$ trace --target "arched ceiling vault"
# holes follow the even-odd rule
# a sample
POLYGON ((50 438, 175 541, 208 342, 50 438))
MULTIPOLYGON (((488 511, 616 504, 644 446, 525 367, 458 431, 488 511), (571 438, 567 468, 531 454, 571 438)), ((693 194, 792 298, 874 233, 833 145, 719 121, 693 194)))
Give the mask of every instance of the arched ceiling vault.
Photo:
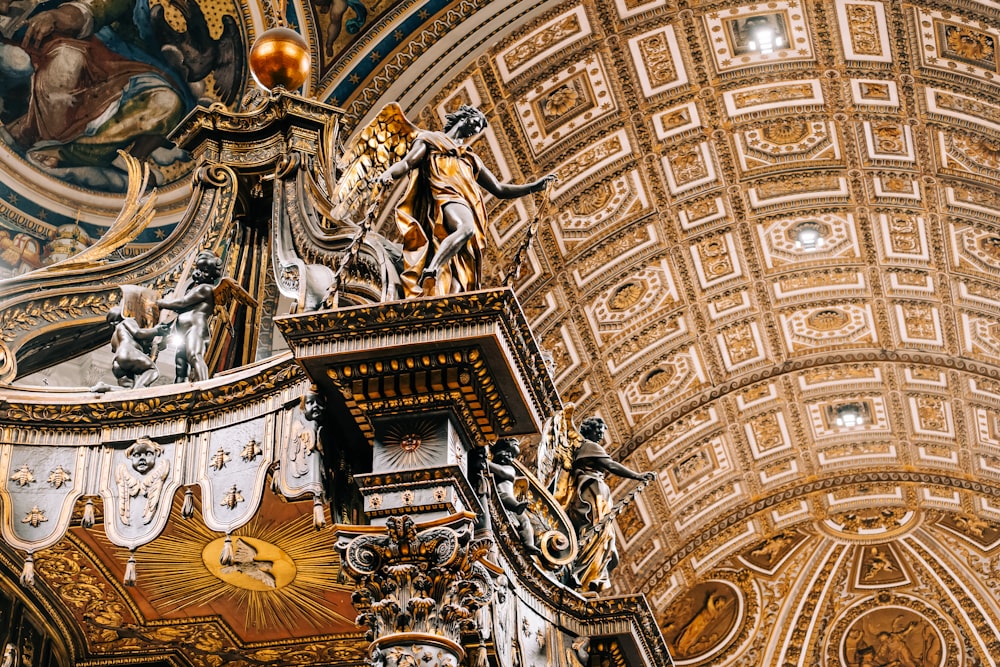
POLYGON ((558 174, 551 200, 491 201, 490 269, 499 281, 536 215, 542 224, 516 286, 540 344, 551 353, 562 398, 609 421, 613 450, 633 468, 657 470, 658 480, 618 519, 624 559, 616 574, 619 589, 647 592, 680 664, 857 664, 905 650, 921 665, 995 664, 1000 633, 1000 597, 994 582, 1000 560, 1000 279, 1000 6, 992 2, 860 0, 737 2, 588 0, 582 2, 464 5, 467 24, 416 57, 394 51, 340 103, 358 120, 396 98, 422 126, 439 127, 443 114, 464 102, 484 108, 492 124, 477 146, 496 173, 513 181, 558 174), (772 46, 761 48, 753 31, 769 26, 772 46))

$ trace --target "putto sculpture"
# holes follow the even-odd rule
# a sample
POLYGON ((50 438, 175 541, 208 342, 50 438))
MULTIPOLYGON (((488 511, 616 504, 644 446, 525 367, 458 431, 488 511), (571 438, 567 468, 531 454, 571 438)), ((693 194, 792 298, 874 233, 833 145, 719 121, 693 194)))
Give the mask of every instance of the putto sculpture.
POLYGON ((121 303, 109 309, 106 320, 113 329, 111 348, 113 355, 112 372, 118 382, 119 388, 102 382, 92 387, 92 391, 103 392, 114 390, 118 388, 139 389, 150 386, 159 378, 159 371, 155 362, 155 353, 165 346, 165 338, 171 327, 167 324, 156 324, 157 312, 154 304, 155 296, 151 289, 125 284, 122 288, 123 297, 121 303))
POLYGON ((178 313, 172 326, 181 339, 175 355, 176 382, 205 380, 210 377, 205 355, 211 336, 212 318, 217 308, 223 308, 233 299, 250 306, 256 306, 256 301, 231 278, 221 276, 222 260, 211 251, 203 250, 196 256, 190 278, 183 291, 177 297, 157 299, 156 307, 178 313))

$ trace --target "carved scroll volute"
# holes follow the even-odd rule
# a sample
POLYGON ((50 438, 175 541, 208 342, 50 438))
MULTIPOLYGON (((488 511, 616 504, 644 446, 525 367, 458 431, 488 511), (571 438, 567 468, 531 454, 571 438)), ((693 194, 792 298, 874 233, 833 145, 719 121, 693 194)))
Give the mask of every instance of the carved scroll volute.
POLYGON ((385 532, 358 534, 345 527, 338 532, 338 545, 344 571, 354 578, 357 584, 352 601, 359 613, 357 624, 368 627, 373 665, 380 665, 390 656, 410 655, 419 661, 430 655, 440 666, 457 666, 465 656, 460 637, 478 630, 477 611, 489 602, 492 595, 492 581, 486 568, 478 561, 486 552, 486 545, 472 540, 472 519, 457 514, 454 521, 420 530, 410 516, 389 517, 385 532))
POLYGON ((536 543, 541 553, 538 560, 544 568, 556 572, 574 561, 578 551, 578 545, 574 528, 565 512, 554 497, 520 461, 514 459, 513 464, 517 469, 519 477, 515 483, 515 490, 519 500, 528 502, 527 511, 535 528, 536 543))

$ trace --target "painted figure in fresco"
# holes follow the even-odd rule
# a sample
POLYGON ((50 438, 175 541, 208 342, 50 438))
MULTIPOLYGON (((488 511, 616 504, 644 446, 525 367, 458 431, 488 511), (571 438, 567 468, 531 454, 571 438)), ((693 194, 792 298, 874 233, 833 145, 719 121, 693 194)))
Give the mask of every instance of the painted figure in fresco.
POLYGON ((491 448, 492 460, 486 463, 495 480, 499 497, 504 507, 510 514, 513 519, 522 543, 529 552, 536 555, 542 554, 535 544, 534 529, 527 511, 529 503, 518 499, 515 493, 514 483, 517 477, 517 470, 512 461, 521 453, 518 438, 506 437, 497 440, 491 448))
POLYGON ((579 433, 583 439, 575 453, 572 464, 571 495, 566 506, 568 516, 576 528, 580 544, 580 551, 573 565, 573 579, 585 591, 596 593, 606 590, 611 586, 610 573, 618 564, 619 558, 613 524, 609 521, 601 524, 602 520, 611 512, 613 505, 610 488, 605 480, 607 474, 613 474, 636 480, 652 480, 656 475, 652 472, 642 473, 634 471, 611 458, 601 444, 608 428, 602 418, 594 416, 584 420, 579 427, 579 433))
POLYGON ((410 173, 409 187, 396 210, 396 221, 403 240, 403 266, 402 277, 404 297, 435 296, 477 289, 481 286, 482 254, 485 247, 486 212, 480 188, 501 199, 517 198, 543 190, 556 177, 551 174, 531 183, 521 185, 501 183, 469 147, 468 143, 487 127, 486 116, 477 109, 464 104, 459 110, 447 116, 443 132, 420 131, 404 157, 387 168, 377 179, 384 186, 410 173))
POLYGON ((212 38, 204 15, 195 0, 168 0, 172 10, 184 18, 186 29, 178 32, 169 24, 164 6, 144 0, 117 0, 112 2, 51 0, 23 9, 17 0, 0 0, 0 13, 5 20, 0 27, 0 82, 3 93, 3 138, 36 166, 68 182, 105 191, 125 191, 125 170, 116 165, 117 150, 127 150, 140 159, 151 158, 162 166, 182 157, 182 152, 169 148, 164 137, 198 101, 232 101, 242 87, 244 51, 237 19, 225 14, 221 19, 223 29, 219 39, 212 38), (208 90, 208 80, 214 81, 214 90, 208 90))
POLYGON ((134 497, 143 496, 146 500, 142 515, 143 523, 149 524, 156 512, 163 488, 170 471, 170 461, 160 458, 163 452, 162 447, 150 438, 143 436, 138 439, 123 452, 130 462, 118 465, 115 476, 119 498, 119 517, 123 524, 130 525, 132 516, 131 502, 134 497))
POLYGON ((672 642, 674 651, 678 657, 687 658, 698 654, 712 645, 718 638, 709 632, 719 618, 734 602, 732 598, 715 591, 708 591, 703 604, 681 629, 672 642))
POLYGON ((358 34, 367 20, 368 11, 364 4, 358 0, 317 0, 314 5, 321 13, 327 15, 329 20, 324 41, 324 52, 327 57, 333 57, 335 44, 343 28, 350 34, 358 34), (354 13, 354 17, 344 20, 349 9, 354 13))
MULTIPOLYGON (((114 329, 111 341, 111 347, 114 357, 111 370, 121 387, 138 389, 150 386, 159 378, 159 371, 152 357, 152 346, 157 338, 164 338, 169 332, 169 324, 159 324, 153 327, 141 327, 135 318, 123 316, 122 306, 114 306, 107 314, 107 321, 114 329)), ((106 391, 113 388, 108 385, 102 384, 95 387, 94 391, 106 391)))

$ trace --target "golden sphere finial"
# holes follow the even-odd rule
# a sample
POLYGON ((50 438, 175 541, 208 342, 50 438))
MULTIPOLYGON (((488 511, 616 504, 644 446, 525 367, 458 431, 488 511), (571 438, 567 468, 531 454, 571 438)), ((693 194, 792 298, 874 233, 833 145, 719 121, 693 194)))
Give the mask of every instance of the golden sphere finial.
POLYGON ((280 26, 266 30, 260 35, 251 47, 249 63, 252 75, 259 85, 270 91, 279 86, 291 91, 299 89, 305 81, 310 69, 310 55, 307 42, 299 33, 287 27, 280 26))

